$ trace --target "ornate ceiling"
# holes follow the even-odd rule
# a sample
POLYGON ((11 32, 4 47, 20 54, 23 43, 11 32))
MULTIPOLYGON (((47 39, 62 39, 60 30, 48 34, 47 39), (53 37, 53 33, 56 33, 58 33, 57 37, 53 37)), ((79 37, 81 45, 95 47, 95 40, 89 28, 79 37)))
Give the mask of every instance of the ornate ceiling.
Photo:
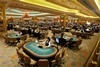
POLYGON ((79 11, 80 13, 90 16, 96 16, 96 14, 95 14, 91 11, 86 8, 86 7, 81 4, 76 0, 57 0, 59 1, 53 0, 46 0, 48 1, 65 7, 67 8, 80 10, 79 11))
POLYGON ((6 14, 9 16, 13 15, 14 16, 20 16, 24 14, 25 12, 29 13, 30 16, 49 16, 49 15, 51 16, 60 15, 64 14, 76 17, 80 17, 91 18, 97 18, 99 17, 100 19, 100 11, 97 5, 96 4, 97 1, 95 0, 0 0, 0 2, 5 3, 7 8, 6 10, 6 14))
POLYGON ((76 0, 79 2, 90 10, 100 17, 100 0, 76 0), (98 3, 97 4, 97 2, 98 2, 98 3), (98 6, 98 4, 99 4, 99 5, 98 6))

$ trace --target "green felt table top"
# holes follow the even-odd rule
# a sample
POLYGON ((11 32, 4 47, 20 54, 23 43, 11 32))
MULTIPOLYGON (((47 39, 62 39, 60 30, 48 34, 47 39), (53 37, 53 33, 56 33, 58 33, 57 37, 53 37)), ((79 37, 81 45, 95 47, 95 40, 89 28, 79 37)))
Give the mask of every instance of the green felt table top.
POLYGON ((20 38, 22 36, 15 34, 9 34, 7 35, 11 38, 20 38))
MULTIPOLYGON (((77 38, 66 36, 63 37, 63 38, 68 40, 72 38, 71 42, 72 41, 77 41, 77 38)), ((56 38, 60 38, 60 36, 56 36, 56 38)))
POLYGON ((54 51, 56 51, 53 47, 41 48, 36 45, 39 43, 33 42, 29 42, 25 44, 27 45, 23 46, 29 50, 29 51, 33 52, 33 54, 44 57, 48 56, 57 52, 54 51))

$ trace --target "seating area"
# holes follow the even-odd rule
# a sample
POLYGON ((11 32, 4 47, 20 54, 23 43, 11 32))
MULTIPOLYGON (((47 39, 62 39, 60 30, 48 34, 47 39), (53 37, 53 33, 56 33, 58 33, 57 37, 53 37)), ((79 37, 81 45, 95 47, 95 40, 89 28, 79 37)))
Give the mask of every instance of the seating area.
MULTIPOLYGON (((66 53, 66 48, 64 47, 60 49, 59 51, 56 52, 55 56, 51 58, 46 58, 46 57, 43 57, 43 58, 41 57, 42 58, 37 60, 36 59, 31 58, 31 56, 26 53, 26 52, 23 51, 25 49, 23 49, 23 46, 25 45, 25 43, 28 43, 29 41, 31 42, 32 40, 28 38, 28 39, 26 39, 25 41, 22 40, 19 43, 18 42, 16 47, 16 51, 19 59, 19 64, 23 66, 38 66, 38 67, 50 67, 54 65, 58 65, 59 64, 59 61, 61 63, 62 62, 62 59, 67 53, 66 53), (43 59, 44 58, 44 59, 43 59)), ((37 56, 35 57, 34 58, 36 58, 37 57, 38 58, 37 56)), ((55 47, 55 46, 52 46, 52 47, 55 47)))
POLYGON ((15 44, 15 45, 21 40, 25 40, 27 37, 27 33, 26 35, 22 35, 22 36, 15 34, 17 33, 6 34, 8 33, 4 34, 3 33, 4 40, 5 38, 5 43, 10 44, 8 45, 15 44))
POLYGON ((0 67, 100 67, 100 9, 99 11, 100 4, 99 0, 0 0, 0 67))
POLYGON ((35 30, 34 28, 34 33, 31 32, 33 31, 31 28, 30 32, 24 33, 24 35, 19 33, 23 32, 19 30, 18 31, 14 29, 12 30, 13 29, 8 30, 8 32, 4 34, 3 35, 4 40, 5 40, 6 45, 12 46, 16 47, 16 52, 18 56, 18 64, 20 64, 22 66, 27 66, 44 67, 53 67, 58 66, 58 67, 66 64, 65 57, 66 59, 69 55, 69 51, 78 51, 83 50, 80 47, 85 39, 87 39, 87 41, 92 39, 93 36, 95 36, 95 33, 98 34, 99 36, 99 32, 93 32, 92 34, 88 32, 89 34, 88 36, 87 32, 85 35, 84 33, 80 35, 79 36, 77 32, 74 32, 75 30, 75 28, 73 32, 73 29, 74 28, 70 28, 70 30, 66 32, 65 28, 59 28, 59 26, 58 26, 55 31, 55 27, 54 29, 52 26, 50 30, 46 25, 46 29, 45 27, 39 28, 39 25, 35 30), (50 45, 48 46, 47 44, 46 46, 46 42, 50 45))
MULTIPOLYGON (((37 40, 36 38, 31 37, 28 35, 27 34, 27 38, 23 38, 23 39, 19 41, 21 42, 17 42, 16 46, 13 47, 14 49, 13 50, 17 49, 16 50, 16 51, 13 52, 16 53, 18 56, 19 61, 18 59, 17 62, 17 63, 22 66, 32 66, 41 67, 42 61, 44 65, 45 63, 46 66, 43 66, 45 67, 48 66, 46 67, 51 67, 60 66, 66 65, 66 63, 69 64, 65 61, 67 61, 69 60, 64 58, 69 58, 70 56, 70 59, 72 55, 74 53, 78 54, 75 52, 77 51, 81 53, 80 51, 83 51, 85 49, 86 51, 86 46, 90 44, 91 40, 93 44, 93 40, 94 41, 96 45, 96 42, 94 40, 96 40, 97 42, 96 38, 97 39, 97 36, 99 39, 99 33, 96 33, 97 34, 93 34, 95 35, 90 38, 92 39, 86 39, 88 40, 83 39, 80 37, 76 43, 72 43, 71 41, 67 42, 64 46, 60 46, 60 44, 55 43, 54 39, 52 42, 51 40, 51 45, 52 47, 56 47, 58 50, 56 54, 51 58, 52 57, 48 58, 39 58, 35 56, 31 56, 33 55, 31 54, 30 53, 25 51, 23 48, 24 45, 30 42, 34 42, 38 43, 36 49, 38 48, 39 50, 43 49, 47 49, 47 47, 43 48, 42 46, 42 48, 38 47, 40 43, 41 46, 42 44, 45 40, 46 39, 43 40, 39 39, 41 40, 37 40), (72 50, 74 52, 72 53, 71 52, 72 50), (86 44, 83 43, 87 42, 86 43, 86 44), (98 34, 98 36, 96 35, 98 34), (94 36, 95 38, 93 38, 94 36), (67 43, 67 47, 66 45, 67 43)), ((7 42, 4 41, 8 41, 3 38, 4 42, 5 43, 7 44, 4 45, 6 46, 10 46, 11 47, 13 46, 13 42, 12 45, 8 45, 11 43, 6 43, 7 42)), ((88 48, 90 48, 89 45, 88 48)), ((29 46, 32 47, 34 46, 29 46)), ((66 40, 68 40, 67 38, 66 40)), ((93 46, 95 46, 94 44, 93 46)))

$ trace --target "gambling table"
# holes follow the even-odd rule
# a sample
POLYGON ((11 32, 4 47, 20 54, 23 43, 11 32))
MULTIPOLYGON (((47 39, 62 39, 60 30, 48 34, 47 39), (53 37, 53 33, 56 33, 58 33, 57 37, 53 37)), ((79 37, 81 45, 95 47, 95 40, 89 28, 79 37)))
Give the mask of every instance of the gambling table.
MULTIPOLYGON (((78 41, 78 38, 66 36, 62 37, 67 40, 65 41, 69 41, 74 42, 78 41)), ((59 36, 54 37, 58 39, 61 37, 59 36)))
POLYGON ((21 36, 13 33, 12 34, 8 34, 9 37, 12 38, 20 38, 21 36))
POLYGON ((49 58, 55 56, 55 55, 58 51, 59 50, 55 47, 50 47, 44 48, 37 45, 40 43, 33 42, 29 42, 27 43, 23 46, 23 50, 24 50, 28 53, 35 57, 40 58, 49 58))

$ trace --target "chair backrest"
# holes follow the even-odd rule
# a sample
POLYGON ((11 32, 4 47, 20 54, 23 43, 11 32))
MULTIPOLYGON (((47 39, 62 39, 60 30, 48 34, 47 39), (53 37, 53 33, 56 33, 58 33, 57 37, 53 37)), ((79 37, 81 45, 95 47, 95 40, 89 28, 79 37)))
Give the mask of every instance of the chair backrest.
POLYGON ((60 58, 60 52, 58 52, 55 56, 55 60, 59 60, 60 58))
POLYGON ((27 64, 30 64, 31 62, 31 60, 29 56, 24 53, 23 54, 24 58, 24 62, 27 64))
POLYGON ((38 62, 38 67, 49 67, 49 61, 46 59, 39 59, 38 62))
POLYGON ((10 41, 12 39, 8 37, 4 37, 5 41, 6 43, 6 41, 10 41))
POLYGON ((20 40, 20 41, 17 45, 17 46, 20 50, 21 46, 22 48, 25 43, 24 41, 20 40))
POLYGON ((19 50, 19 49, 20 48, 16 47, 17 55, 19 50))
POLYGON ((16 42, 19 41, 15 38, 10 38, 10 41, 12 42, 16 42))
POLYGON ((7 37, 4 33, 3 35, 4 39, 7 37))
POLYGON ((20 59, 23 59, 24 57, 22 51, 18 49, 20 48, 16 47, 17 54, 20 59))
POLYGON ((7 36, 6 32, 4 35, 3 33, 3 37, 7 37, 7 36))
POLYGON ((20 40, 26 40, 27 39, 27 35, 22 35, 24 36, 21 36, 20 40))
POLYGON ((80 45, 82 43, 82 39, 81 39, 75 43, 78 45, 80 45))
POLYGON ((62 49, 61 56, 62 59, 66 54, 66 49, 62 49))
POLYGON ((27 38, 25 41, 26 43, 32 41, 34 39, 30 38, 27 38))

